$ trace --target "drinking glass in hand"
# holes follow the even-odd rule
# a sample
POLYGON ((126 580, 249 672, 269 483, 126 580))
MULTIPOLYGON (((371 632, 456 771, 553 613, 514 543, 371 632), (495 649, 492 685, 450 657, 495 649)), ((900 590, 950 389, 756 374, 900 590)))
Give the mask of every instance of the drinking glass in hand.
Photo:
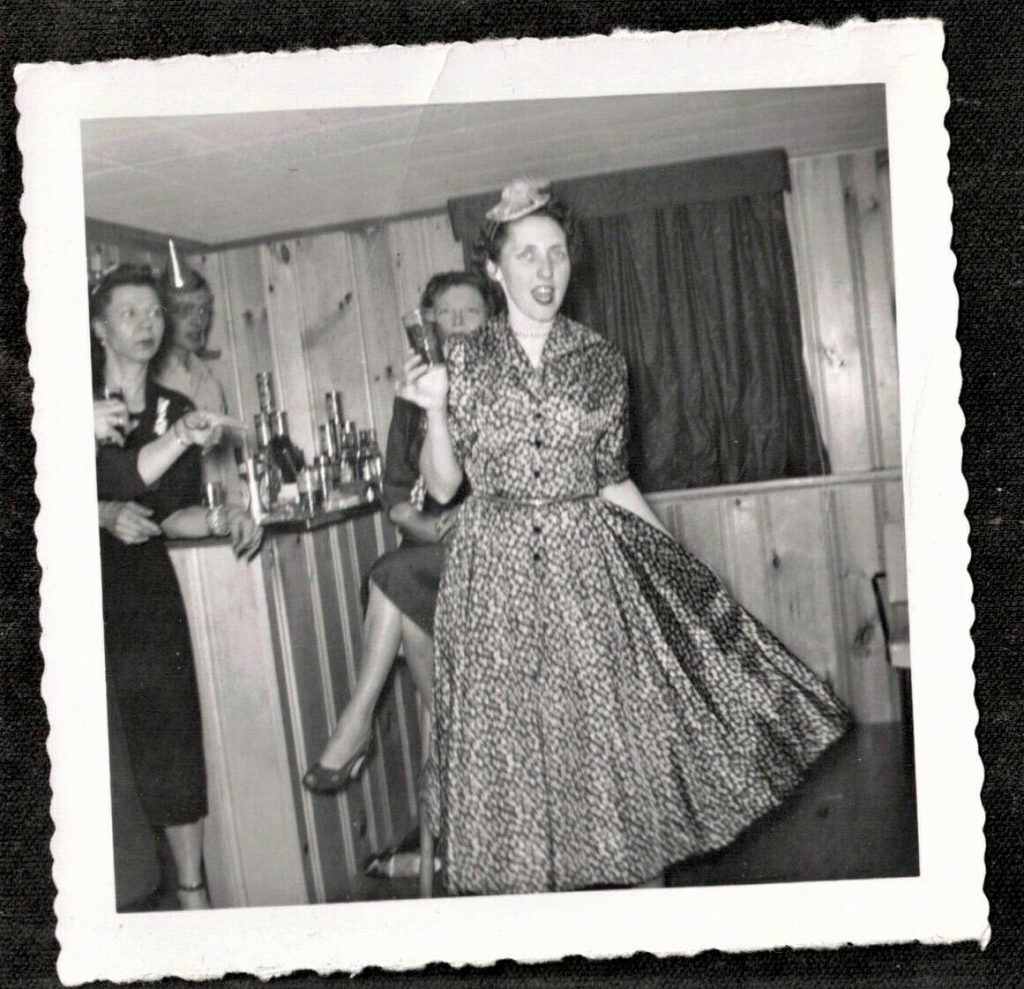
MULTIPOLYGON (((113 436, 102 440, 101 444, 105 446, 123 446, 127 431, 127 422, 124 426, 112 426, 122 438, 120 443, 113 436)), ((105 386, 103 390, 103 397, 107 400, 115 400, 124 403, 124 393, 122 389, 117 387, 105 386)))
POLYGON ((417 309, 403 315, 402 320, 410 345, 427 365, 434 365, 443 363, 443 359, 440 342, 435 323, 429 310, 417 309))

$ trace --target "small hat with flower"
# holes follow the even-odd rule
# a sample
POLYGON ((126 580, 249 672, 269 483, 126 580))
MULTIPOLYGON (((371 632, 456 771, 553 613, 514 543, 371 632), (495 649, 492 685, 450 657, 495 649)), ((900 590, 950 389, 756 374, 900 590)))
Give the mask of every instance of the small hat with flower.
POLYGON ((552 197, 547 181, 524 178, 511 181, 502 191, 500 202, 487 211, 485 218, 495 224, 513 221, 536 211, 548 203, 552 197))

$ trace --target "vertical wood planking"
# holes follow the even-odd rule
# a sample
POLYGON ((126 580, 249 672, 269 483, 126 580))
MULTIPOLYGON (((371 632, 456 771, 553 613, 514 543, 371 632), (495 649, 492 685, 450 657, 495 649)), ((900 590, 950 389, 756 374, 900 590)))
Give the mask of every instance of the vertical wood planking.
POLYGON ((894 295, 885 242, 887 215, 880 204, 885 192, 879 186, 875 151, 865 151, 843 156, 844 186, 847 191, 850 242, 865 357, 867 392, 864 400, 871 413, 875 434, 875 467, 899 467, 901 460, 898 366, 897 357, 894 295))
POLYGON ((308 897, 292 793, 294 778, 287 751, 262 573, 259 564, 238 562, 227 543, 196 548, 172 548, 171 553, 188 611, 203 709, 204 743, 208 769, 211 811, 207 825, 207 845, 215 844, 217 852, 206 855, 212 893, 218 906, 271 906, 306 902, 308 897))
POLYGON ((836 645, 833 600, 829 583, 830 570, 823 503, 819 491, 812 489, 779 491, 764 495, 763 526, 768 555, 767 581, 772 599, 773 631, 788 648, 823 679, 833 685, 838 682, 840 659, 836 645))
POLYGON ((357 266, 352 244, 354 236, 344 230, 333 233, 300 238, 296 242, 294 262, 304 321, 303 332, 303 350, 310 384, 311 418, 318 423, 326 420, 324 397, 327 390, 340 389, 343 395, 345 417, 356 421, 360 428, 366 428, 372 417, 368 386, 361 309, 358 287, 365 279, 366 272, 357 266))
POLYGON ((300 776, 319 754, 332 726, 331 714, 325 707, 323 685, 318 659, 313 594, 318 592, 310 584, 304 536, 275 537, 275 604, 284 630, 279 659, 285 704, 294 751, 293 770, 298 799, 303 807, 306 841, 317 900, 322 902, 344 896, 349 886, 348 877, 354 873, 356 858, 353 848, 353 836, 347 832, 347 819, 339 816, 332 800, 310 794, 301 789, 300 776))
POLYGON ((366 358, 367 387, 372 421, 383 451, 391 421, 394 398, 394 384, 401 379, 405 355, 405 340, 400 324, 401 309, 397 302, 386 224, 373 224, 366 227, 353 237, 353 253, 362 276, 356 285, 362 319, 363 348, 366 358))
POLYGON ((228 394, 229 404, 247 424, 252 424, 252 417, 259 409, 255 378, 257 372, 274 369, 274 359, 269 326, 262 266, 259 247, 251 246, 219 252, 223 291, 215 300, 215 310, 224 315, 225 342, 230 351, 232 372, 229 380, 223 381, 228 394))
POLYGON ((724 528, 727 580, 731 591, 753 615, 773 629, 776 624, 769 577, 770 571, 766 539, 765 496, 747 495, 727 497, 719 502, 724 528))
POLYGON ((446 210, 424 216, 390 221, 386 224, 398 306, 396 316, 418 306, 421 294, 431 276, 437 273, 452 270, 461 270, 465 267, 462 248, 452 233, 446 210))
POLYGON ((681 492, 673 501, 659 496, 656 510, 674 536, 721 577, 740 603, 769 627, 796 655, 832 685, 860 722, 899 720, 898 682, 888 665, 870 577, 882 568, 883 488, 892 489, 888 500, 900 502, 900 482, 833 485, 825 479, 812 486, 692 498, 681 492))
POLYGON ((858 723, 868 723, 898 720, 897 684, 894 673, 888 664, 883 636, 871 582, 872 576, 883 569, 880 548, 880 527, 876 509, 875 493, 872 485, 853 485, 836 488, 834 495, 840 588, 846 638, 844 649, 848 668, 849 700, 858 723))
POLYGON ((723 514, 719 498, 709 498, 683 501, 674 507, 675 526, 674 534, 679 541, 730 587, 731 573, 723 525, 723 514))
POLYGON ((872 468, 872 425, 865 402, 864 358, 858 327, 858 315, 838 155, 825 155, 792 161, 793 197, 793 244, 806 353, 812 368, 811 377, 833 467, 836 473, 872 468))
POLYGON ((260 249, 271 341, 278 406, 287 411, 291 436, 294 442, 303 449, 308 457, 316 451, 312 414, 314 397, 304 344, 305 316, 303 310, 301 289, 295 260, 297 252, 295 239, 261 245, 260 249))

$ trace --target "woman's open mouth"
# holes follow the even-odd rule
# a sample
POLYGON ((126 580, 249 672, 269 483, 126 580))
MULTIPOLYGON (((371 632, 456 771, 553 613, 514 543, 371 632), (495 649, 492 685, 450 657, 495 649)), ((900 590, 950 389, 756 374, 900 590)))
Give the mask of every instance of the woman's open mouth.
POLYGON ((532 297, 539 303, 543 305, 550 305, 554 300, 554 288, 550 286, 539 286, 534 288, 531 292, 532 297))

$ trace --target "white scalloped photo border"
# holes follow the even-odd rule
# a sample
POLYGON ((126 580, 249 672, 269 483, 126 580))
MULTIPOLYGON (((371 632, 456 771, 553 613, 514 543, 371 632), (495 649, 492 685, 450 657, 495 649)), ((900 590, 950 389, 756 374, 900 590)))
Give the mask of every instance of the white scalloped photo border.
POLYGON ((960 377, 945 113, 948 106, 941 23, 934 21, 899 21, 828 29, 784 24, 749 30, 518 41, 67 65, 22 66, 16 69, 19 143, 24 159, 25 256, 37 444, 38 554, 42 567, 43 691, 49 716, 59 975, 67 984, 96 979, 213 978, 231 971, 273 976, 298 969, 352 972, 368 966, 415 968, 432 961, 485 965, 500 959, 548 960, 574 954, 603 959, 645 951, 660 955, 775 947, 987 939, 981 779, 976 741, 966 487, 961 471, 960 377), (93 462, 88 420, 87 312, 80 121, 87 118, 651 93, 854 84, 882 83, 886 86, 896 287, 910 616, 914 637, 914 714, 921 875, 913 878, 367 903, 182 913, 113 913, 99 561, 94 525, 93 462))

